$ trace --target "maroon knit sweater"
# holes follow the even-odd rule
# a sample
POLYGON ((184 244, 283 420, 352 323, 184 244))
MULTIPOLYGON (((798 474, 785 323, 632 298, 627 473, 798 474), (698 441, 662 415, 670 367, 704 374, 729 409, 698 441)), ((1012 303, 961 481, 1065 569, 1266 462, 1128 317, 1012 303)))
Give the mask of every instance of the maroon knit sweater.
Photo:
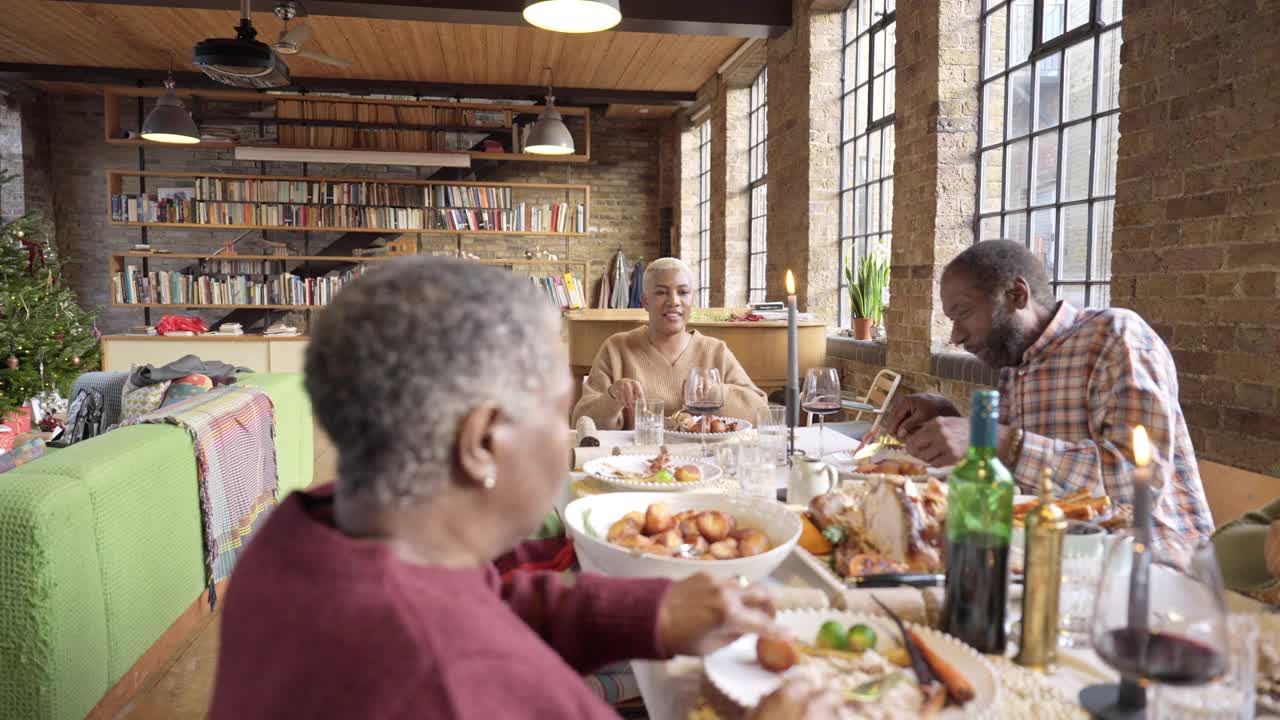
MULTIPOLYGON (((276 509, 239 562, 225 603, 215 689, 210 713, 212 720, 247 720, 251 718, 423 718, 491 720, 613 718, 617 715, 584 684, 580 674, 620 659, 663 657, 656 636, 657 609, 670 582, 663 580, 624 580, 581 574, 571 583, 552 573, 519 572, 503 587, 496 567, 464 570, 417 566, 400 561, 384 543, 353 540, 333 528, 331 488, 291 495, 276 509)), ((499 562, 500 568, 541 558, 548 548, 530 542, 499 562)))

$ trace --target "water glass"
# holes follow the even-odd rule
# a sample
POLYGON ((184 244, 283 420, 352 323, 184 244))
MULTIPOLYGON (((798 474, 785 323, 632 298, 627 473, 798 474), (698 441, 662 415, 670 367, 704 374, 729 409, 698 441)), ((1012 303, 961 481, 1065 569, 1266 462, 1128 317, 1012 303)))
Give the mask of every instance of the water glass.
POLYGON ((1070 521, 1064 542, 1059 607, 1060 647, 1089 647, 1089 625, 1093 612, 1105 554, 1106 533, 1095 525, 1078 521, 1070 521), (1087 530, 1096 530, 1095 534, 1087 534, 1087 530))
POLYGON ((663 400, 651 399, 645 399, 635 402, 635 444, 645 446, 653 445, 658 446, 663 444, 664 423, 665 417, 663 400))
POLYGON ((733 442, 721 442, 715 446, 715 462, 722 470, 727 475, 737 475, 740 462, 739 458, 741 446, 737 443, 733 442))
POLYGON ((756 424, 758 441, 763 451, 768 454, 771 463, 777 466, 785 465, 787 461, 788 427, 786 421, 786 410, 783 405, 771 404, 767 407, 757 411, 756 424))
POLYGON ((1206 685, 1194 687, 1177 687, 1161 684, 1155 685, 1153 720, 1252 720, 1255 714, 1259 629, 1254 617, 1247 615, 1232 615, 1228 620, 1230 666, 1228 671, 1221 679, 1206 685))
POLYGON ((777 495, 777 477, 776 466, 771 463, 760 460, 753 463, 740 463, 739 471, 737 476, 741 487, 742 494, 749 496, 776 499, 777 495))

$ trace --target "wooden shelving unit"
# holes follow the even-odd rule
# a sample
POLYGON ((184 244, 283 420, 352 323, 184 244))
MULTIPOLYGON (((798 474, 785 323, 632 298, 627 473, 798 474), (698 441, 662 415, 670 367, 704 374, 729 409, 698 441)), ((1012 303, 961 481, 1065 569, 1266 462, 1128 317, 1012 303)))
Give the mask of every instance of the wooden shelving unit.
MULTIPOLYGON (((175 222, 133 222, 116 220, 109 203, 106 211, 110 225, 127 227, 194 228, 240 230, 279 230, 333 232, 399 233, 410 234, 550 236, 555 237, 586 237, 590 227, 590 185, 542 183, 497 183, 483 182, 375 179, 371 178, 207 173, 188 173, 153 171, 107 170, 108 199, 125 193, 126 178, 157 179, 191 181, 203 178, 236 181, 278 181, 301 182, 362 183, 421 187, 438 186, 473 188, 490 188, 510 191, 512 208, 520 201, 515 193, 563 193, 563 201, 575 210, 581 205, 584 232, 524 231, 438 227, 409 228, 278 224, 175 222)), ((247 201, 205 200, 225 204, 294 205, 303 206, 380 208, 407 207, 388 205, 345 205, 337 203, 292 203, 277 201, 247 201)), ((428 222, 441 222, 439 210, 469 210, 483 212, 514 211, 510 208, 480 207, 439 207, 422 205, 420 209, 426 213, 428 222)))
MULTIPOLYGON (((530 122, 543 110, 541 105, 519 105, 400 100, 335 96, 272 94, 246 91, 178 89, 179 96, 205 125, 253 129, 258 137, 233 142, 213 141, 181 146, 186 149, 233 149, 237 147, 362 150, 366 151, 456 153, 476 159, 554 163, 584 163, 590 161, 590 108, 556 106, 576 139, 577 153, 555 156, 511 152, 514 126, 530 122), (502 135, 503 153, 455 149, 428 149, 436 137, 414 133, 432 134, 442 132, 502 135), (502 113, 501 125, 407 121, 406 117, 436 117, 438 111, 472 111, 502 113), (371 147, 360 140, 380 137, 406 141, 407 148, 371 147), (319 117, 330 113, 332 108, 342 108, 341 114, 372 116, 379 119, 365 121, 319 117), (236 113, 225 109, 205 113, 205 109, 215 105, 228 108, 254 106, 259 112, 236 113), (316 128, 319 132, 280 132, 281 128, 316 128), (283 108, 288 116, 299 110, 304 117, 279 117, 283 108), (265 136, 267 127, 275 127, 276 136, 265 136), (296 142, 314 137, 327 142, 296 142), (292 142, 280 142, 283 136, 296 140, 292 142), (352 130, 345 134, 332 130, 352 130), (385 132, 382 136, 367 134, 385 132)), ((128 105, 146 104, 162 94, 164 89, 111 86, 104 90, 105 142, 113 145, 162 147, 159 143, 127 137, 128 129, 123 121, 128 105)))

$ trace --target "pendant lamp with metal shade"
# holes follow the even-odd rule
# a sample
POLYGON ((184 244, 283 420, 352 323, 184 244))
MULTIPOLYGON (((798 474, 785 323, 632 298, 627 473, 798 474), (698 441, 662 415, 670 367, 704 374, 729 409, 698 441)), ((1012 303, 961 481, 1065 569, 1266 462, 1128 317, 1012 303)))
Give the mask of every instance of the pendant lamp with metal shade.
POLYGON ((194 144, 200 142, 199 131, 195 122, 176 94, 171 62, 168 76, 165 81, 165 93, 159 97, 155 106, 145 119, 141 132, 142 139, 155 142, 175 144, 194 144))
POLYGON ((617 25, 622 17, 618 0, 525 0, 523 14, 524 19, 533 26, 552 31, 568 33, 589 33, 607 30, 617 25))
POLYGON ((548 77, 548 89, 545 106, 539 117, 530 129, 524 149, 528 153, 548 155, 569 155, 575 152, 574 141, 560 114, 555 108, 550 79, 551 68, 547 65, 548 77))

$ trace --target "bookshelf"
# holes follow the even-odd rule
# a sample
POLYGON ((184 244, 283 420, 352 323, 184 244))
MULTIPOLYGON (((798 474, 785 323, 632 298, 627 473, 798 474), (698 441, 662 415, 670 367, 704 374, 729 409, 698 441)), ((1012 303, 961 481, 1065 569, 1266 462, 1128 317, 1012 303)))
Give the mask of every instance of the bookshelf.
POLYGON ((361 276, 368 266, 394 258, 385 256, 360 257, 330 256, 198 254, 130 252, 110 255, 108 284, 111 294, 111 307, 144 309, 149 308, 306 310, 324 307, 348 283, 361 276), (332 270, 316 278, 297 276, 289 267, 310 262, 341 263, 350 267, 334 274, 332 270), (174 261, 178 266, 160 270, 152 268, 153 263, 174 261))
POLYGON ((483 264, 501 266, 513 271, 527 274, 533 284, 547 294, 548 300, 559 306, 562 311, 578 310, 590 307, 591 262, 587 261, 566 261, 542 259, 481 258, 472 260, 483 264), (563 290, 565 294, 557 294, 563 290), (581 270, 580 274, 574 270, 581 270), (572 281, 565 277, 570 276, 572 281))
MULTIPOLYGON (((578 152, 570 155, 551 156, 520 152, 521 135, 543 109, 541 105, 464 103, 336 96, 272 94, 230 90, 179 89, 178 94, 195 115, 203 131, 216 129, 222 139, 209 139, 183 148, 232 149, 239 147, 364 150, 394 152, 452 152, 478 159, 531 162, 584 163, 590 160, 590 108, 556 106, 574 138, 578 152), (493 150, 472 150, 472 146, 486 139, 496 144, 493 150)), ((111 86, 104 89, 105 140, 111 145, 154 146, 158 144, 129 135, 140 130, 126 121, 127 112, 125 103, 148 109, 164 89, 111 86)))
MULTIPOLYGON (((365 256, 248 255, 130 252, 110 255, 108 286, 111 290, 111 306, 115 308, 308 310, 321 309, 349 282, 362 275, 371 264, 393 260, 396 256, 365 256), (290 266, 308 262, 352 264, 355 268, 310 279, 294 277, 286 282, 280 281, 290 266), (184 266, 169 270, 155 270, 151 264, 168 260, 184 266), (255 286, 253 295, 248 294, 249 285, 255 286)), ((576 300, 571 294, 555 301, 564 312, 589 306, 591 262, 531 259, 484 258, 470 260, 525 274, 551 297, 555 290, 545 282, 570 275, 580 290, 576 300)))
POLYGON ((108 170, 108 219, 111 225, 132 227, 287 230, 342 232, 581 237, 588 235, 590 196, 589 185, 542 183, 500 183, 299 176, 108 170), (166 201, 166 191, 185 191, 187 199, 166 201), (142 192, 143 180, 149 189, 142 192))

